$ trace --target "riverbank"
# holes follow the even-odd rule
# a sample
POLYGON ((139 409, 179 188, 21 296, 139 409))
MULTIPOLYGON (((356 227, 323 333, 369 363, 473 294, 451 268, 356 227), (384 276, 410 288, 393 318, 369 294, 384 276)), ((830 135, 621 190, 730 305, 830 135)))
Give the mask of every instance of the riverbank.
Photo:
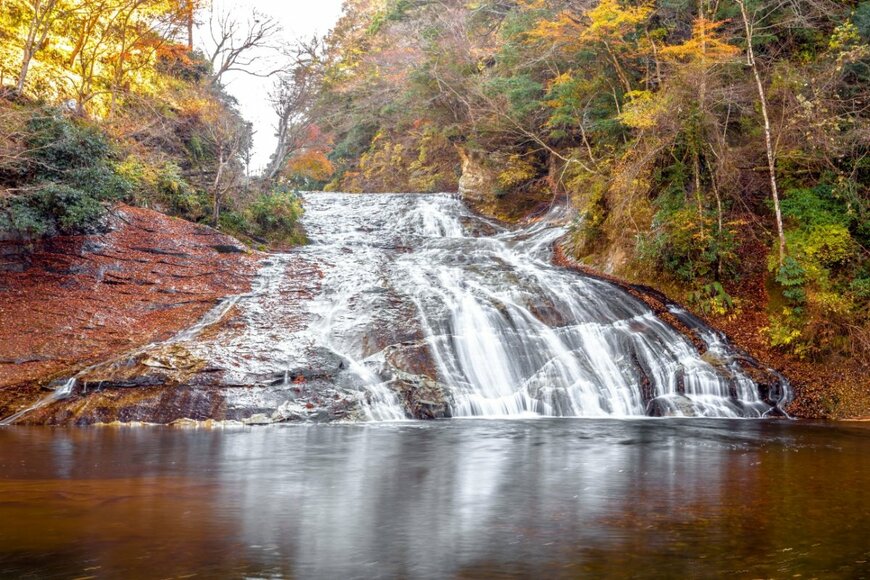
POLYGON ((745 247, 741 258, 744 274, 739 278, 726 282, 725 287, 729 294, 739 300, 739 307, 734 311, 721 316, 710 315, 703 317, 713 326, 725 332, 732 342, 764 364, 776 369, 787 376, 795 392, 795 398, 787 410, 795 417, 822 419, 849 420, 870 418, 870 367, 855 358, 833 355, 801 358, 771 347, 765 331, 770 324, 768 308, 774 308, 777 301, 770 296, 768 278, 763 248, 745 247))
POLYGON ((19 271, 0 272, 0 418, 11 414, 41 398, 54 380, 66 378, 81 369, 152 342, 164 340, 195 323, 223 297, 247 291, 256 270, 257 258, 235 239, 213 229, 146 209, 119 204, 110 210, 107 232, 97 235, 52 237, 36 243, 31 253, 22 255, 19 271))

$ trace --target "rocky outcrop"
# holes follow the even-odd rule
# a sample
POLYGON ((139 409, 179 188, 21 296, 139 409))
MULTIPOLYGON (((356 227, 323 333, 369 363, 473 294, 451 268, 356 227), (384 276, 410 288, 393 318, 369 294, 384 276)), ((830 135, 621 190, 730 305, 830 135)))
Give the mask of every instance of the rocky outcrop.
MULTIPOLYGON (((0 271, 0 417, 7 417, 41 398, 53 380, 71 375, 97 362, 114 359, 124 352, 132 352, 143 345, 165 340, 198 320, 225 296, 247 291, 258 261, 236 240, 213 229, 140 208, 118 205, 111 209, 106 233, 98 235, 57 237, 38 242, 17 271, 0 271)), ((172 370, 179 384, 183 373, 194 369, 178 365, 183 353, 170 352, 162 359, 158 356, 136 361, 136 372, 130 371, 130 382, 157 384, 154 374, 161 370, 172 370)))
POLYGON ((458 189, 463 200, 475 208, 488 206, 496 202, 496 178, 492 171, 485 166, 484 159, 484 153, 472 150, 468 151, 459 146, 458 151, 460 156, 462 172, 459 180, 458 189))
POLYGON ((460 157, 462 170, 458 185, 458 191, 464 202, 479 214, 504 222, 518 223, 530 215, 538 215, 552 204, 555 186, 549 176, 544 176, 517 187, 511 187, 506 191, 498 185, 499 162, 491 158, 487 152, 476 150, 467 150, 461 147, 457 147, 460 157))
POLYGON ((15 233, 4 231, 0 231, 0 275, 9 272, 22 272, 28 268, 30 260, 30 249, 35 240, 26 237, 15 233))
POLYGON ((401 399, 408 416, 420 419, 446 418, 451 416, 450 408, 453 401, 450 392, 450 388, 436 381, 438 375, 431 351, 425 342, 391 345, 385 352, 386 373, 389 378, 389 386, 401 399))

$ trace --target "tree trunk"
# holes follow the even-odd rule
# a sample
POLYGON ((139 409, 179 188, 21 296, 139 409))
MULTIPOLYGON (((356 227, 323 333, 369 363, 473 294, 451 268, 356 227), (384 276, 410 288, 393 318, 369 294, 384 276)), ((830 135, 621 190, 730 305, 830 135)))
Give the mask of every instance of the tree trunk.
MULTIPOLYGON (((699 222, 703 235, 703 206, 701 184, 700 150, 704 135, 704 118, 706 106, 707 78, 706 51, 706 38, 702 34, 699 77, 698 112, 696 121, 695 136, 696 140, 693 149, 693 167, 695 194, 699 213, 699 222)), ((698 1, 698 17, 703 22, 705 15, 703 0, 698 1)))
POLYGON ((624 88, 626 92, 631 92, 632 88, 630 82, 621 65, 616 55, 612 49, 609 43, 605 41, 604 44, 608 54, 611 58, 617 76, 624 88))
POLYGON ((287 116, 282 114, 280 118, 277 133, 278 140, 274 154, 267 168, 266 175, 269 180, 273 180, 277 177, 289 155, 288 135, 289 123, 287 116))
POLYGON ((193 37, 194 31, 194 0, 187 0, 186 7, 187 40, 187 51, 192 53, 194 45, 193 37))
POLYGON ((19 76, 16 87, 16 93, 20 95, 23 92, 30 63, 32 59, 32 46, 29 40, 28 45, 25 47, 19 76))
POLYGON ((736 0, 740 8, 746 32, 747 42, 747 62, 752 70, 756 83, 763 120, 766 149, 772 198, 774 202, 775 215, 779 245, 779 266, 782 267, 786 253, 786 244, 783 227, 776 176, 775 161, 775 154, 765 92, 752 47, 752 28, 747 11, 744 0, 736 0))
POLYGON ((214 191, 213 198, 213 226, 218 227, 219 223, 221 194, 220 189, 220 184, 225 164, 224 159, 224 152, 222 146, 219 152, 219 157, 218 161, 219 163, 217 172, 213 187, 214 191))
POLYGON ((51 21, 51 14, 54 10, 58 0, 48 0, 44 5, 40 0, 33 5, 34 10, 28 31, 28 35, 25 44, 22 57, 22 62, 16 88, 17 94, 22 94, 24 89, 30 65, 34 56, 45 41, 49 32, 51 21))
POLYGON ((31 22, 23 51, 21 67, 16 87, 16 91, 20 96, 23 92, 30 64, 32 60, 35 50, 35 43, 39 25, 39 14, 38 16, 39 5, 37 4, 35 13, 31 22))

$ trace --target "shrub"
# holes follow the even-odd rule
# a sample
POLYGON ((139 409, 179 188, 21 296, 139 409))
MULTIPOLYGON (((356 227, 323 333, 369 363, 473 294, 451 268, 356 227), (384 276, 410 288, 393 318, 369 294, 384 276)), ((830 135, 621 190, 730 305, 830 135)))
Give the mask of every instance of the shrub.
POLYGON ((99 201, 86 193, 66 185, 49 183, 40 188, 30 199, 34 208, 50 226, 46 233, 50 234, 57 233, 67 234, 94 233, 100 230, 102 226, 102 219, 105 214, 105 208, 99 201))
POLYGON ((33 116, 28 123, 28 135, 26 139, 29 160, 37 177, 43 179, 62 179, 72 170, 83 169, 96 166, 107 161, 111 153, 111 149, 104 135, 96 128, 53 112, 42 112, 33 116))
POLYGON ((862 200, 851 193, 848 187, 844 189, 821 183, 817 187, 792 189, 786 192, 782 203, 783 215, 787 221, 786 239, 789 252, 781 267, 777 267, 774 255, 770 257, 770 265, 786 303, 782 313, 772 318, 768 333, 773 346, 781 346, 801 356, 812 356, 832 351, 854 350, 845 337, 856 331, 861 332, 860 325, 853 324, 854 316, 865 310, 870 293, 861 248, 864 209, 862 200))
POLYGON ((784 309, 780 316, 771 317, 769 326, 762 330, 767 334, 771 346, 777 347, 788 348, 794 352, 801 353, 804 348, 800 340, 801 336, 800 328, 796 328, 791 310, 784 309))
POLYGON ((696 209, 688 207, 672 211, 659 211, 654 218, 652 238, 648 240, 640 240, 638 249, 641 256, 677 279, 693 283, 704 283, 718 279, 723 275, 733 272, 736 260, 735 223, 729 223, 719 232, 716 217, 710 213, 699 214, 696 209))
POLYGON ((285 190, 277 190, 270 193, 261 195, 247 210, 247 217, 253 228, 253 233, 267 239, 292 243, 302 243, 305 239, 298 222, 303 212, 301 201, 295 193, 285 190))
POLYGON ((497 175, 498 193, 504 194, 534 179, 537 175, 537 170, 535 166, 524 157, 518 154, 511 154, 504 162, 499 173, 497 175))
POLYGON ((27 237, 36 237, 44 235, 49 231, 52 225, 39 210, 27 203, 27 199, 18 197, 0 200, 0 231, 16 232, 27 237))
POLYGON ((853 296, 858 300, 870 300, 870 274, 866 271, 862 271, 855 279, 850 282, 849 289, 853 296))
POLYGON ((725 290, 720 282, 712 282, 688 293, 687 297, 690 304, 707 314, 713 314, 721 316, 731 312, 732 316, 737 314, 737 310, 739 305, 739 299, 732 298, 725 290))
POLYGON ((56 112, 43 110, 31 116, 26 125, 25 146, 31 193, 15 196, 4 203, 0 228, 31 236, 90 233, 98 231, 102 228, 105 209, 102 203, 128 199, 133 195, 138 182, 118 170, 112 159, 112 150, 104 134, 94 127, 56 112))
POLYGON ((608 213, 606 200, 607 182, 598 176, 584 171, 571 176, 566 185, 572 193, 571 198, 572 204, 578 208, 577 219, 570 225, 570 232, 574 246, 575 257, 582 258, 595 252, 608 239, 604 226, 608 213))
POLYGON ((219 226, 222 231, 229 232, 235 234, 250 234, 253 228, 251 223, 249 223, 245 215, 234 210, 230 209, 226 209, 220 213, 219 226))
POLYGON ((65 180, 70 186, 88 193, 91 197, 103 201, 117 201, 129 199, 133 194, 137 184, 107 165, 97 165, 90 167, 73 169, 67 175, 65 180))
POLYGON ((209 215, 209 199, 207 194, 197 190, 186 181, 181 173, 181 169, 175 163, 166 163, 158 172, 156 176, 156 188, 159 199, 163 200, 169 207, 171 213, 193 221, 200 221, 209 215))
POLYGON ((777 282, 783 289, 783 296, 791 307, 799 314, 802 310, 806 299, 806 293, 804 289, 804 285, 806 280, 805 276, 806 272, 798 262, 792 256, 787 256, 784 260, 782 265, 777 271, 775 278, 777 282))

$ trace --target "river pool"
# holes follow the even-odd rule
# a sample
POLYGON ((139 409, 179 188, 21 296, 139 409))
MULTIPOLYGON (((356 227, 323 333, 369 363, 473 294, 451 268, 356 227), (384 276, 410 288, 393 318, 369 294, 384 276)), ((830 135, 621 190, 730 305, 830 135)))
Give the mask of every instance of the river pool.
POLYGON ((606 420, 569 419, 469 420, 342 425, 199 428, 133 427, 0 429, 0 578, 148 577, 389 578, 764 577, 870 578, 870 425, 830 425, 788 421, 676 419, 606 420))

